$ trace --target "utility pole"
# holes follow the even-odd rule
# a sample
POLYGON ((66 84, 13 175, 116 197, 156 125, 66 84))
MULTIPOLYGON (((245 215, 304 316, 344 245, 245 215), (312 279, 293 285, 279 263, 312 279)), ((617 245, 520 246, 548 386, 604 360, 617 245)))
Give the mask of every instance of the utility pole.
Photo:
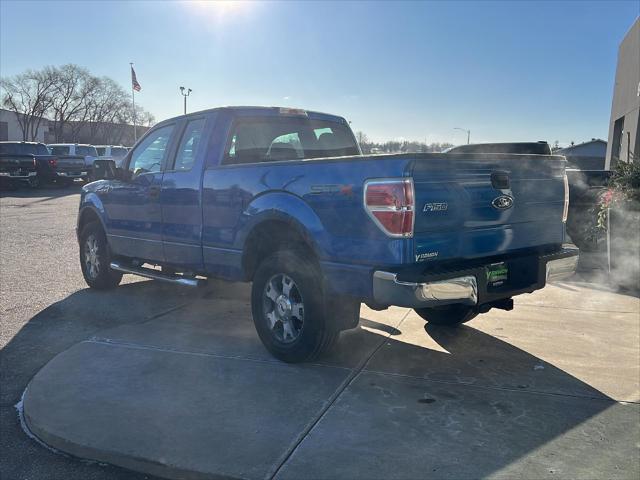
POLYGON ((187 112, 187 98, 190 94, 192 91, 192 89, 183 87, 183 86, 178 87, 180 88, 181 93, 184 98, 184 112, 185 116, 187 112), (185 92, 186 89, 186 94, 185 92))
POLYGON ((467 144, 470 144, 470 135, 471 131, 463 128, 455 127, 454 126, 454 130, 459 130, 463 131, 467 133, 467 144))

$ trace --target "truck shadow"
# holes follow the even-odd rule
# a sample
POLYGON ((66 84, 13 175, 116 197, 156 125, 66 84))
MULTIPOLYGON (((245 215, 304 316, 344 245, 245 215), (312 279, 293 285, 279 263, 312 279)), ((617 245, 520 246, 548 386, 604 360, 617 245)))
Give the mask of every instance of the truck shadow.
POLYGON ((44 201, 71 195, 79 194, 84 183, 75 182, 73 185, 67 186, 59 186, 54 184, 39 188, 31 188, 27 186, 13 189, 0 189, 0 198, 22 198, 20 199, 36 198, 40 201, 44 201))
MULTIPOLYGON (((342 404, 335 414, 329 412, 318 428, 358 430, 379 439, 371 455, 383 455, 398 472, 408 452, 399 450, 419 447, 421 468, 445 464, 449 466, 449 478, 486 476, 503 469, 615 405, 613 399, 566 372, 500 339, 468 326, 452 330, 425 325, 424 332, 440 349, 434 349, 401 340, 403 325, 396 328, 369 318, 364 314, 359 326, 337 344, 338 350, 352 344, 348 337, 364 344, 379 343, 382 336, 387 338, 360 375, 368 377, 339 399, 342 404), (389 398, 384 391, 413 392, 396 401, 406 412, 398 416, 389 415, 389 398), (383 436, 385 428, 419 432, 393 441, 383 436), (453 427, 443 424, 443 414, 456 423, 453 427), (561 396, 579 397, 579 401, 570 402, 561 396), (463 441, 474 448, 460 448, 463 441), (537 369, 538 364, 544 366, 543 373, 537 369), (528 396, 522 392, 535 392, 528 396)), ((81 290, 39 312, 0 350, 2 407, 6 409, 17 403, 31 378, 58 353, 109 328, 149 321, 181 305, 208 299, 242 299, 238 320, 252 330, 251 318, 246 317, 247 286, 218 283, 206 290, 188 290, 149 281, 125 284, 109 293, 81 290)), ((3 428, 9 437, 4 454, 13 461, 4 471, 10 477, 29 477, 29 471, 36 472, 40 456, 33 456, 30 441, 21 432, 17 418, 9 426, 3 414, 3 428)), ((100 467, 69 460, 72 469, 109 469, 114 478, 151 478, 112 467, 100 467)), ((362 478, 380 477, 393 472, 367 470, 379 464, 374 463, 360 470, 348 471, 362 478)), ((339 455, 353 458, 360 446, 344 438, 339 455)), ((320 360, 330 362, 332 353, 320 360)), ((411 477, 413 470, 407 466, 407 477, 411 477)), ((343 437, 338 431, 334 438, 343 437)), ((327 461, 316 457, 315 462, 327 461)))

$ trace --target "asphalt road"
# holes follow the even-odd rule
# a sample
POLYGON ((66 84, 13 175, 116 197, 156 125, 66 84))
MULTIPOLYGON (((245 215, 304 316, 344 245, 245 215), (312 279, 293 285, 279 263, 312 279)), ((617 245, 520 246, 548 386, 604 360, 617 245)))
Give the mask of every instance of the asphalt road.
MULTIPOLYGON (((88 310, 84 321, 71 323, 62 320, 54 325, 39 323, 36 317, 41 311, 56 309, 56 303, 86 288, 79 266, 75 229, 75 224, 79 198, 79 187, 2 192, 0 201, 0 330, 0 479, 143 479, 152 477, 114 467, 88 462, 51 452, 25 435, 21 429, 15 405, 20 401, 22 393, 32 376, 55 355, 96 332, 118 323, 112 316, 95 315, 90 302, 78 302, 78 307, 88 310)), ((136 281, 130 276, 125 281, 136 281)))

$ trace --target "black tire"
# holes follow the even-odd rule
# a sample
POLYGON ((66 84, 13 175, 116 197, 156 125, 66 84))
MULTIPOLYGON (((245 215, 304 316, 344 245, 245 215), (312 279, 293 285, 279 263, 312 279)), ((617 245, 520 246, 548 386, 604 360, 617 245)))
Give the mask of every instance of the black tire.
POLYGON ((44 188, 43 187, 44 185, 41 178, 40 179, 39 175, 35 175, 35 176, 30 177, 28 181, 30 187, 36 189, 44 188))
POLYGON ((252 315, 257 332, 263 344, 274 357, 289 363, 295 363, 313 360, 333 346, 339 335, 339 331, 325 314, 322 278, 318 268, 301 252, 278 252, 262 261, 254 276, 252 287, 252 315), (278 303, 267 295, 269 291, 280 301, 284 295, 292 307, 288 320, 281 320, 288 315, 279 315, 278 303), (286 277, 293 282, 289 292, 285 294, 286 277), (294 332, 295 336, 288 337, 284 324, 289 324, 289 332, 294 332), (279 318, 272 325, 268 315, 275 315, 279 318), (282 291, 277 290, 279 278, 282 278, 282 291), (302 311, 299 315, 297 308, 302 304, 302 311))
POLYGON ((92 288, 103 290, 115 288, 120 282, 122 278, 122 273, 110 269, 111 255, 104 231, 98 222, 89 222, 82 228, 79 239, 80 251, 80 260, 82 272, 86 283, 92 288), (93 255, 93 261, 87 256, 93 255), (90 268, 92 264, 95 268, 90 268))
POLYGON ((467 322, 479 315, 476 307, 464 305, 449 305, 447 306, 415 309, 416 313, 430 324, 442 326, 454 327, 467 322))

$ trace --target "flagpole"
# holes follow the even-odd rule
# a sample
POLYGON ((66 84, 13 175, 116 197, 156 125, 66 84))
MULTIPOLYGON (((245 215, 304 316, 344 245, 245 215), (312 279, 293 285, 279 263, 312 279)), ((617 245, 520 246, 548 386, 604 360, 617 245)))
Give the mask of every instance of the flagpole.
MULTIPOLYGON (((131 82, 132 94, 132 101, 133 115, 134 137, 134 143, 137 142, 137 131, 136 120, 135 99, 135 92, 134 88, 133 81, 131 82)), ((130 62, 130 66, 131 70, 130 74, 132 75, 133 67, 132 69, 133 64, 134 63, 130 62)))

